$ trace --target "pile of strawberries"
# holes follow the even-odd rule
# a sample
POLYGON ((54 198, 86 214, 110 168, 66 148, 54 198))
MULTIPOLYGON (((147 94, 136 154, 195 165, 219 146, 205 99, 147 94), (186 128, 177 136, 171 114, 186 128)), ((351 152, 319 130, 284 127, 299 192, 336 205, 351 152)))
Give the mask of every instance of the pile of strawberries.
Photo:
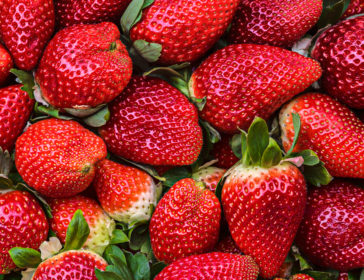
POLYGON ((0 0, 0 279, 69 280, 252 280, 260 279, 321 280, 363 280, 364 273, 364 0, 0 0))

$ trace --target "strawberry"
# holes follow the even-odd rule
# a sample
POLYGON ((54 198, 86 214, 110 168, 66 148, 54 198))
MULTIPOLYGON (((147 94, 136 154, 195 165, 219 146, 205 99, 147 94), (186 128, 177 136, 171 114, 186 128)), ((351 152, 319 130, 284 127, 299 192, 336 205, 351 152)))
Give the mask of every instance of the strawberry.
POLYGON ((48 226, 47 219, 41 207, 32 195, 24 191, 9 191, 0 193, 0 274, 8 273, 16 267, 8 252, 12 247, 28 247, 37 250, 42 242, 46 240, 48 233, 48 226))
POLYGON ((340 277, 336 280, 349 280, 348 275, 348 273, 340 273, 339 276, 340 277))
POLYGON ((288 150, 293 140, 294 133, 291 113, 295 112, 300 115, 302 122, 302 132, 295 147, 294 151, 301 151, 306 149, 310 149, 317 153, 319 157, 325 164, 331 175, 339 177, 345 177, 364 178, 364 124, 346 107, 337 101, 326 95, 318 93, 308 93, 298 97, 287 104, 282 108, 279 116, 282 133, 282 140, 285 150, 288 150))
POLYGON ((364 109, 364 85, 363 87, 364 73, 362 70, 364 67, 364 54, 363 50, 364 32, 364 16, 357 17, 343 21, 328 29, 319 36, 313 49, 311 55, 314 59, 318 60, 323 68, 322 85, 327 92, 349 106, 358 109, 364 109))
POLYGON ((87 188, 91 183, 94 177, 95 171, 94 165, 100 160, 106 157, 107 154, 106 147, 102 139, 83 127, 78 122, 53 119, 47 119, 38 122, 30 126, 16 141, 15 154, 15 163, 18 171, 24 181, 43 195, 54 198, 74 196, 87 188))
POLYGON ((0 44, 0 87, 5 82, 10 72, 10 70, 13 66, 13 61, 10 55, 6 49, 0 44))
POLYGON ((207 188, 213 192, 215 192, 216 187, 218 183, 226 171, 225 169, 217 168, 218 167, 208 166, 210 167, 200 169, 192 175, 192 179, 203 182, 206 186, 207 188))
POLYGON ((305 33, 313 27, 320 17, 323 7, 323 0, 277 0, 273 1, 265 0, 242 0, 233 20, 229 38, 232 43, 247 43, 266 44, 283 47, 288 47, 292 46, 294 42, 298 41, 305 33))
POLYGON ((156 276, 155 280, 176 280, 181 279, 188 280, 192 280, 196 279, 201 280, 223 280, 227 279, 232 280, 255 280, 258 278, 259 268, 250 256, 243 256, 232 254, 217 252, 199 255, 186 257, 175 262, 163 269, 161 273, 156 276))
POLYGON ((218 167, 227 169, 234 165, 239 159, 236 156, 233 152, 231 147, 230 144, 231 137, 227 135, 221 135, 221 141, 220 141, 214 145, 212 152, 213 157, 218 161, 216 164, 218 167))
POLYGON ((115 228, 115 222, 106 214, 95 200, 79 195, 68 198, 58 198, 49 200, 49 204, 52 210, 53 218, 49 220, 51 228, 56 234, 60 241, 64 244, 66 240, 66 233, 69 225, 76 210, 80 209, 83 213, 83 215, 90 228, 90 234, 86 242, 83 247, 84 249, 93 251, 101 255, 107 246, 109 245, 112 232, 115 228))
POLYGON ((2 0, 0 3, 0 32, 5 45, 12 55, 15 63, 18 68, 25 70, 32 70, 37 65, 38 61, 42 54, 44 48, 53 34, 55 21, 53 2, 52 0, 2 0))
POLYGON ((190 90, 192 95, 197 98, 206 98, 206 104, 201 113, 201 117, 222 132, 232 134, 238 132, 238 128, 247 129, 256 115, 265 119, 269 118, 280 106, 297 94, 301 92, 319 78, 321 74, 321 68, 317 62, 293 52, 276 47, 247 44, 240 45, 231 45, 214 53, 201 64, 193 74, 190 81, 190 90))
POLYGON ((345 272, 352 269, 364 267, 364 205, 364 189, 347 180, 337 180, 325 187, 313 189, 308 194, 307 204, 304 218, 296 237, 296 243, 301 251, 310 261, 319 266, 330 268, 345 272))
POLYGON ((156 187, 152 178, 146 173, 136 168, 119 164, 106 159, 97 164, 95 178, 93 185, 96 190, 98 198, 104 210, 115 220, 126 223, 149 220, 151 215, 151 206, 156 206, 156 187))
POLYGON ((344 14, 343 14, 341 18, 344 19, 350 16, 363 13, 364 11, 364 0, 351 0, 349 5, 347 9, 344 14))
POLYGON ((202 148, 202 131, 198 124, 198 117, 197 110, 182 93, 161 79, 153 78, 133 77, 131 81, 123 93, 110 104, 110 119, 105 126, 100 128, 100 135, 105 141, 110 151, 117 155, 137 162, 154 165, 189 165, 196 161, 202 148))
POLYGON ((21 89, 22 85, 15 85, 0 89, 0 147, 4 150, 12 150, 13 147, 17 138, 22 131, 32 112, 34 104, 34 100, 30 99, 28 93, 21 89))
POLYGON ((158 63, 170 65, 182 62, 191 62, 196 60, 205 54, 215 43, 224 32, 231 21, 238 5, 239 0, 211 0, 207 2, 204 0, 197 0, 189 2, 182 0, 167 1, 163 0, 155 0, 153 4, 143 11, 141 20, 131 29, 130 36, 133 41, 140 40, 144 40, 151 43, 159 43, 162 47, 162 51, 158 63))
POLYGON ((220 204, 214 193, 204 187, 202 183, 193 181, 195 180, 188 178, 181 180, 174 184, 159 202, 152 217, 149 228, 151 243, 154 254, 158 260, 170 263, 178 259, 191 255, 204 253, 212 250, 218 240, 221 214, 220 204))
POLYGON ((132 71, 132 62, 124 46, 119 39, 120 33, 116 25, 109 22, 103 22, 103 23, 91 25, 78 25, 66 28, 58 32, 50 42, 45 50, 36 73, 35 78, 40 88, 43 98, 53 107, 65 109, 89 109, 109 102, 120 94, 129 81, 132 71))
POLYGON ((310 276, 306 274, 296 274, 292 276, 288 279, 293 280, 316 280, 310 276))
POLYGON ((83 0, 55 0, 54 3, 56 15, 57 22, 60 27, 67 27, 78 24, 91 24, 98 23, 106 21, 110 21, 115 22, 119 20, 121 16, 128 4, 129 4, 130 0, 115 0, 111 1, 101 0, 95 0, 91 1, 83 0))
POLYGON ((219 241, 215 248, 216 251, 225 253, 236 254, 242 254, 242 253, 238 247, 236 245, 230 234, 229 233, 226 237, 219 241))

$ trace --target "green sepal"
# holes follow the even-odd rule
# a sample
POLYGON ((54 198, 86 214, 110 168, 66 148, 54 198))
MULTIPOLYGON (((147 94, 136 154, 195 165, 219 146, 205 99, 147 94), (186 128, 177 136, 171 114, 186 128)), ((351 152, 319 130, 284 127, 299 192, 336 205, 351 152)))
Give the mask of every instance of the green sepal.
POLYGON ((290 158, 297 157, 301 156, 304 160, 304 162, 303 164, 307 166, 314 166, 320 163, 320 159, 318 157, 316 153, 311 150, 303 150, 303 151, 292 153, 291 154, 284 157, 285 159, 290 158))
POLYGON ((61 115, 59 110, 51 106, 47 107, 48 106, 41 105, 38 103, 36 103, 34 109, 35 113, 48 115, 49 116, 59 119, 66 120, 70 120, 74 118, 62 115, 61 115))
POLYGON ((33 89, 35 85, 34 78, 32 74, 22 70, 19 70, 14 68, 9 71, 12 73, 18 78, 23 85, 24 86, 20 88, 25 91, 26 91, 31 99, 34 99, 34 89, 33 89))
POLYGON ((294 132, 295 132, 293 141, 291 146, 288 152, 287 151, 287 155, 290 155, 292 152, 297 143, 300 134, 301 128, 301 122, 299 114, 295 113, 292 113, 292 120, 294 128, 294 132))
POLYGON ((135 24, 140 16, 141 16, 143 6, 145 1, 143 0, 132 0, 122 16, 120 22, 123 33, 127 35, 135 24))
POLYGON ((92 127, 100 127, 106 124, 110 117, 110 110, 109 112, 108 106, 106 106, 94 114, 90 116, 83 119, 84 122, 88 125, 92 127))
POLYGON ((13 261, 16 265, 17 266, 21 268, 36 268, 42 261, 40 252, 36 250, 29 248, 13 247, 15 248, 13 248, 9 250, 9 254, 13 261))
POLYGON ((307 181, 313 185, 318 187, 322 185, 326 185, 330 183, 331 182, 333 178, 329 173, 325 167, 323 161, 318 164, 313 166, 304 166, 304 171, 303 173, 306 180, 307 181))
POLYGON ((221 136, 219 132, 212 126, 207 122, 205 121, 200 120, 200 122, 199 122, 201 126, 205 131, 207 135, 209 141, 213 144, 214 144, 220 141, 221 140, 221 136))
POLYGON ((151 274, 151 279, 154 279, 167 265, 166 263, 162 262, 155 262, 151 264, 150 272, 151 274))
POLYGON ((148 71, 143 73, 143 76, 164 77, 172 77, 174 76, 184 79, 183 75, 176 70, 180 70, 190 66, 190 63, 188 62, 184 62, 184 63, 167 66, 163 67, 163 66, 152 68, 152 69, 148 71))
POLYGON ((230 143, 230 145, 235 156, 239 158, 242 158, 242 134, 236 134, 231 138, 230 143))
POLYGON ((269 168, 269 167, 277 165, 281 162, 282 158, 282 153, 281 149, 277 143, 273 138, 269 138, 269 143, 267 147, 263 153, 261 161, 261 166, 265 168, 269 168))
POLYGON ((72 219, 67 229, 65 245, 62 251, 75 250, 82 248, 88 237, 90 232, 90 229, 88 224, 83 215, 82 211, 79 208, 74 214, 72 219))
POLYGON ((153 63, 157 61, 161 55, 162 49, 162 45, 161 45, 157 43, 151 43, 144 40, 137 40, 133 42, 132 48, 142 57, 149 63, 153 63))
POLYGON ((18 272, 14 271, 9 274, 1 274, 0 276, 0 280, 22 280, 23 278, 21 274, 18 272))
MULTIPOLYGON (((268 127, 266 123, 262 118, 256 117, 253 122, 249 128, 247 138, 247 152, 251 161, 252 165, 260 165, 261 163, 262 156, 269 143, 269 134, 268 127)), ((244 149, 241 150, 244 151, 244 149)))
POLYGON ((110 244, 114 245, 115 244, 119 244, 129 242, 129 238, 128 237, 124 232, 124 231, 119 229, 115 229, 112 234, 111 241, 110 239, 110 244))
POLYGON ((183 166, 181 167, 176 167, 169 170, 164 173, 163 176, 166 180, 163 183, 163 185, 167 187, 171 187, 177 182, 182 179, 187 178, 191 178, 192 174, 191 170, 187 167, 183 166))
POLYGON ((338 272, 334 273, 335 272, 323 271, 319 271, 307 270, 309 271, 304 271, 304 273, 314 278, 314 279, 327 280, 335 280, 339 277, 338 272))
POLYGON ((13 161, 8 150, 3 151, 3 150, 0 146, 0 177, 5 176, 3 177, 7 177, 9 174, 12 167, 13 161))
POLYGON ((360 275, 360 280, 364 280, 364 268, 363 268, 360 275))
POLYGON ((98 280, 125 280, 127 279, 123 278, 116 273, 115 272, 107 271, 102 271, 97 268, 95 268, 95 275, 98 280))
POLYGON ((350 0, 324 0, 323 3, 323 10, 321 16, 318 21, 316 25, 318 29, 322 28, 328 25, 333 25, 337 23, 340 19, 340 17, 344 14, 350 3, 350 0))
POLYGON ((134 255, 131 253, 127 251, 125 251, 125 255, 127 260, 128 265, 131 271, 134 280, 149 280, 150 278, 150 269, 148 260, 145 255, 139 252, 134 255))

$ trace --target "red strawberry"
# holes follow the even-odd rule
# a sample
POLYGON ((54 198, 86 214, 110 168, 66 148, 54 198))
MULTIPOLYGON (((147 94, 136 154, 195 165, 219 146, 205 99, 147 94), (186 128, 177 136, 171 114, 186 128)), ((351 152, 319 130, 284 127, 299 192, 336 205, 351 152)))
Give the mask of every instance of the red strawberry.
POLYGON ((110 151, 119 156, 138 162, 154 165, 189 165, 196 161, 202 148, 202 131, 198 124, 198 115, 196 109, 181 92, 161 79, 153 78, 133 77, 123 94, 113 101, 110 106, 111 117, 107 124, 100 129, 100 134, 107 144, 110 151))
POLYGON ((121 16, 128 4, 129 4, 130 0, 114 0, 110 1, 102 0, 54 0, 55 9, 57 21, 60 27, 66 27, 78 24, 89 24, 98 23, 106 21, 110 21, 115 22, 119 20, 121 16))
POLYGON ((230 145, 230 141, 231 137, 227 135, 222 135, 221 137, 221 141, 220 141, 214 145, 212 152, 213 157, 219 161, 216 164, 216 166, 227 169, 234 165, 239 159, 236 156, 233 152, 231 147, 230 145))
POLYGON ((106 214, 95 200, 79 195, 69 198, 49 199, 49 204, 52 210, 53 217, 50 221, 51 228, 63 244, 65 243, 67 230, 70 223, 76 210, 80 209, 90 228, 90 234, 86 242, 83 247, 87 250, 90 250, 102 255, 104 250, 110 243, 112 232, 115 228, 115 222, 106 214))
POLYGON ((309 192, 305 214, 304 218, 296 237, 296 243, 300 249, 310 261, 319 266, 330 268, 345 272, 352 269, 364 267, 364 189, 349 181, 341 180, 337 180, 325 187, 313 189, 309 192))
POLYGON ((219 252, 234 254, 242 254, 242 253, 235 243, 230 234, 229 233, 226 237, 219 241, 220 242, 216 245, 215 250, 219 252))
POLYGON ((240 4, 237 12, 233 20, 230 35, 230 41, 234 43, 246 43, 267 44, 276 46, 287 47, 292 46, 294 42, 298 41, 307 31, 313 27, 318 20, 321 14, 323 6, 322 0, 276 0, 272 1, 268 0, 243 0, 240 4))
POLYGON ((353 15, 360 14, 364 12, 364 0, 351 0, 349 5, 347 9, 344 14, 343 14, 341 18, 345 19, 346 18, 353 15))
POLYGON ((315 279, 308 275, 304 274, 297 274, 292 276, 291 275, 290 280, 315 280, 315 279))
POLYGON ((87 188, 91 183, 94 177, 95 171, 94 165, 100 160, 106 157, 107 153, 105 144, 100 138, 74 121, 67 121, 55 119, 46 119, 38 122, 30 126, 16 141, 15 156, 15 161, 17 169, 24 181, 43 195, 54 198, 74 196, 87 188))
POLYGON ((13 61, 10 55, 6 49, 0 44, 0 86, 4 83, 10 72, 9 72, 10 70, 13 66, 13 61))
POLYGON ((319 157, 325 164, 331 175, 339 177, 345 177, 364 178, 364 124, 346 107, 337 101, 326 95, 318 93, 308 93, 298 97, 283 107, 280 113, 280 124, 282 132, 282 141, 286 152, 289 148, 293 140, 294 132, 291 113, 298 113, 302 121, 302 130, 294 151, 301 151, 306 149, 310 149, 317 153, 319 157))
POLYGON ((8 253, 9 250, 14 247, 25 247, 34 249, 38 249, 42 242, 46 240, 48 233, 48 225, 46 217, 41 207, 32 195, 24 191, 8 191, 10 192, 0 193, 0 274, 8 273, 16 267, 8 253))
POLYGON ((178 259, 191 255, 204 253, 213 249, 218 239, 220 223, 221 213, 220 203, 214 193, 207 189, 205 189, 201 183, 196 183, 193 179, 187 178, 179 181, 165 194, 158 204, 151 220, 149 228, 151 242, 154 254, 158 260, 170 263, 178 259))
POLYGON ((119 31, 116 25, 108 22, 92 25, 78 25, 66 28, 57 33, 48 45, 41 60, 35 76, 36 80, 40 87, 42 95, 48 103, 55 107, 60 108, 87 109, 109 102, 120 94, 129 81, 132 73, 132 62, 124 46, 119 39, 120 35, 119 31))
POLYGON ((115 220, 126 223, 149 220, 151 215, 151 205, 156 206, 156 187, 151 176, 144 172, 136 168, 119 164, 106 159, 97 164, 96 173, 93 185, 96 190, 98 198, 104 210, 115 220))
POLYGON ((321 69, 318 63, 293 52, 276 47, 247 44, 241 45, 231 45, 213 54, 201 64, 193 74, 190 81, 191 94, 197 98, 207 98, 207 102, 201 113, 201 117, 222 132, 231 133, 238 132, 238 128, 247 129, 256 115, 265 119, 269 118, 280 106, 297 94, 301 92, 319 78, 321 74, 321 69))
POLYGON ((177 280, 181 279, 186 280, 212 280, 210 279, 219 280, 223 280, 227 279, 232 280, 257 280, 259 271, 258 267, 251 257, 247 256, 243 256, 218 252, 187 257, 176 261, 162 270, 162 272, 156 276, 155 280, 177 280))
POLYGON ((0 3, 0 32, 2 36, 2 39, 12 55, 18 68, 25 70, 31 70, 37 65, 38 61, 42 54, 44 48, 53 34, 55 21, 53 2, 52 0, 2 0, 0 3))
POLYGON ((151 6, 144 10, 141 21, 134 26, 130 32, 130 36, 133 41, 138 40, 144 40, 152 43, 158 43, 162 45, 162 53, 158 63, 170 65, 187 61, 191 62, 196 60, 206 53, 214 44, 225 31, 232 19, 240 0, 211 0, 207 2, 204 0, 196 0, 192 1, 178 0, 169 1, 161 0, 155 0, 151 6))
POLYGON ((13 147, 17 138, 22 131, 32 112, 34 104, 34 100, 30 99, 26 91, 21 90, 22 85, 15 85, 0 89, 0 147, 4 150, 12 150, 13 147))
POLYGON ((323 69, 322 84, 325 90, 331 95, 337 98, 344 103, 351 107, 359 109, 364 109, 364 87, 363 83, 364 77, 364 53, 363 49, 364 33, 364 16, 360 16, 352 19, 345 20, 328 29, 318 38, 311 54, 313 58, 319 61, 323 69))
POLYGON ((349 280, 348 275, 348 273, 340 273, 339 278, 336 280, 349 280))
POLYGON ((80 251, 70 250, 57 255, 50 258, 41 263, 37 268, 31 280, 45 280, 43 279, 52 280, 64 279, 81 280, 97 280, 95 273, 95 268, 103 271, 106 269, 107 263, 103 258, 96 254, 92 252, 88 251, 80 251))
POLYGON ((200 169, 200 170, 196 172, 192 175, 192 179, 203 182, 206 186, 207 188, 213 192, 215 192, 216 187, 218 183, 226 171, 225 169, 217 168, 218 167, 208 166, 210 167, 200 169))

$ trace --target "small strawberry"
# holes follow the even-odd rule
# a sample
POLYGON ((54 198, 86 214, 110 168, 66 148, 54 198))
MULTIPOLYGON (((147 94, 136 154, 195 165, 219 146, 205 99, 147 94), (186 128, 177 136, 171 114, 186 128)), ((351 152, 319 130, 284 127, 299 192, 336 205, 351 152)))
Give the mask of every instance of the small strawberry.
POLYGON ((357 15, 355 14, 360 14, 364 12, 364 0, 351 0, 349 5, 347 9, 344 14, 343 14, 341 18, 344 19, 350 16, 357 15))
POLYGON ((220 141, 214 145, 212 152, 213 158, 219 161, 216 164, 218 167, 227 169, 231 167, 239 160, 233 152, 231 147, 230 145, 230 141, 231 137, 227 135, 221 135, 221 141, 220 141))
POLYGON ((341 273, 340 272, 339 277, 337 280, 349 280, 348 273, 341 273))
POLYGON ((302 121, 302 132, 295 147, 294 151, 301 151, 307 149, 313 150, 325 164, 331 175, 339 177, 343 177, 364 178, 364 124, 346 107, 337 101, 326 95, 318 93, 308 93, 298 97, 287 104, 282 108, 279 116, 282 133, 282 141, 286 152, 293 141, 294 133, 292 118, 290 113, 298 113, 302 121))
POLYGON ((206 98, 206 104, 201 113, 201 117, 220 131, 231 134, 238 132, 238 128, 247 129, 256 115, 257 116, 267 119, 282 105, 309 86, 321 76, 321 69, 318 62, 287 50, 276 47, 248 44, 240 45, 231 45, 214 53, 201 64, 193 74, 190 81, 190 93, 197 98, 206 98))
POLYGON ((310 276, 306 274, 296 274, 292 276, 288 279, 291 280, 316 280, 310 276))
POLYGON ((103 23, 91 25, 78 25, 66 28, 58 32, 50 42, 47 47, 43 55, 36 73, 35 78, 40 88, 43 98, 53 107, 65 109, 89 109, 109 102, 120 94, 129 81, 132 73, 132 62, 124 46, 119 39, 120 33, 116 25, 109 22, 103 22, 103 23))
POLYGON ((200 169, 192 175, 192 179, 203 182, 206 186, 207 188, 213 192, 215 192, 218 183, 226 171, 225 169, 218 168, 216 167, 211 166, 204 168, 200 169))
POLYGON ((189 165, 196 161, 200 153, 202 146, 202 131, 198 123, 198 117, 197 110, 182 93, 164 81, 156 78, 133 77, 131 81, 123 93, 110 104, 110 119, 105 126, 100 128, 100 134, 105 141, 110 151, 119 156, 138 162, 154 165, 189 165))
POLYGON ((363 83, 364 77, 364 54, 363 50, 364 32, 364 15, 343 21, 328 29, 319 36, 310 56, 319 61, 323 69, 323 75, 321 81, 324 88, 327 92, 349 106, 358 109, 364 109, 364 87, 363 83))
POLYGON ((364 189, 347 180, 337 180, 325 187, 313 189, 309 192, 305 214, 299 230, 296 237, 296 243, 301 251, 310 261, 319 266, 333 269, 345 272, 352 269, 364 267, 364 189))
POLYGON ((298 41, 307 31, 313 27, 320 17, 323 7, 323 0, 318 0, 242 0, 233 20, 230 35, 230 41, 234 43, 247 43, 266 44, 283 47, 288 47, 292 46, 294 42, 298 41))
POLYGON ((21 89, 22 85, 15 85, 0 89, 0 147, 4 150, 12 150, 16 140, 19 135, 22 131, 26 124, 32 112, 34 104, 34 100, 30 99, 28 93, 21 89))
POLYGON ((213 249, 218 239, 220 223, 221 213, 220 203, 214 193, 204 187, 202 183, 196 182, 192 179, 183 179, 174 184, 172 188, 165 194, 158 204, 152 217, 149 228, 151 242, 154 254, 158 260, 170 263, 178 259, 191 255, 204 253, 213 249))
POLYGON ((257 280, 259 271, 258 267, 254 261, 250 256, 243 256, 232 254, 217 252, 193 256, 191 256, 178 260, 165 268, 153 279, 158 280, 177 280, 181 279, 188 280, 212 280, 210 279, 219 280, 223 280, 227 279, 232 280, 257 280))
POLYGON ((97 164, 95 177, 93 185, 96 190, 98 198, 103 209, 114 219, 128 224, 137 221, 142 221, 149 220, 151 215, 151 206, 156 206, 156 187, 151 176, 144 172, 136 168, 119 164, 106 159, 97 164))
POLYGON ((87 188, 91 183, 94 177, 95 171, 94 165, 100 160, 106 157, 107 154, 106 147, 102 139, 83 127, 78 122, 53 119, 47 119, 38 122, 30 126, 16 141, 15 156, 15 161, 17 169, 24 181, 43 195, 54 198, 74 196, 87 188))
POLYGON ((14 61, 18 68, 25 70, 32 70, 37 65, 38 61, 42 54, 44 48, 53 34, 55 21, 53 2, 52 0, 2 0, 0 3, 0 31, 2 39, 13 57, 14 61))
POLYGON ((217 245, 215 247, 215 251, 226 253, 235 254, 242 254, 242 253, 235 243, 230 234, 229 233, 226 237, 219 241, 217 245))
POLYGON ((10 70, 13 66, 13 61, 10 54, 8 52, 0 43, 0 87, 5 82, 10 73, 10 70))

